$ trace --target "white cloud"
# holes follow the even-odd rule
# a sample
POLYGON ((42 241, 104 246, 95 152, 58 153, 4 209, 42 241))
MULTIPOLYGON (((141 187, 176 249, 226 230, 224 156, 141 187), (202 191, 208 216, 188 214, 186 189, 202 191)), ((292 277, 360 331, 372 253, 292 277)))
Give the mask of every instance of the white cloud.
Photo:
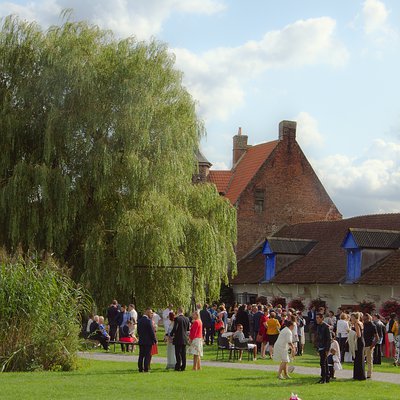
POLYGON ((209 15, 222 11, 225 7, 224 3, 219 0, 147 0, 143 1, 113 0, 99 0, 93 2, 78 0, 44 0, 28 2, 24 5, 11 2, 0 3, 0 16, 5 16, 11 14, 18 14, 22 19, 34 20, 46 27, 59 22, 60 13, 65 9, 73 9, 72 20, 87 20, 98 25, 102 28, 113 30, 117 36, 126 37, 134 35, 140 40, 147 39, 161 32, 163 23, 168 19, 173 12, 178 12, 209 15))
POLYGON ((228 170, 230 169, 225 162, 216 162, 212 165, 212 169, 215 170, 228 170))
POLYGON ((311 148, 321 148, 324 142, 323 136, 320 132, 318 127, 318 123, 316 119, 306 112, 300 112, 295 119, 297 122, 297 128, 296 139, 304 149, 311 148))
POLYGON ((364 0, 362 12, 364 23, 364 29, 365 33, 369 34, 374 33, 378 31, 384 31, 388 29, 387 20, 389 14, 384 3, 378 0, 364 0))
MULTIPOLYGON (((249 80, 271 68, 290 68, 323 63, 336 66, 345 64, 349 55, 347 49, 335 39, 335 20, 327 17, 297 21, 278 30, 268 32, 258 41, 253 40, 236 47, 226 47, 216 48, 199 55, 192 53, 186 49, 175 49, 177 65, 184 73, 184 82, 199 105, 198 110, 205 120, 226 120, 245 103, 245 86, 249 80)), ((63 9, 73 9, 72 19, 81 20, 88 20, 104 28, 113 30, 120 38, 134 35, 139 39, 147 39, 160 33, 164 22, 175 12, 202 14, 209 15, 223 11, 227 5, 221 0, 153 0, 139 1, 117 0, 99 0, 92 2, 77 0, 35 0, 23 5, 11 2, 0 3, 0 16, 15 13, 28 20, 35 20, 45 27, 60 22, 59 16, 63 9)))
POLYGON ((224 3, 214 0, 175 0, 174 3, 176 8, 184 12, 192 13, 205 14, 209 15, 220 12, 226 9, 226 5, 224 3))
MULTIPOLYGON (((397 48, 399 41, 399 33, 398 29, 392 26, 389 20, 390 12, 382 1, 378 0, 364 0, 363 7, 361 13, 357 15, 356 20, 360 20, 362 24, 362 28, 370 43, 374 46, 373 52, 380 60, 383 56, 383 50, 389 51, 387 50, 396 51, 393 49, 397 48)), ((371 51, 370 47, 363 49, 362 54, 367 56, 371 51)))
POLYGON ((335 39, 335 20, 327 17, 296 21, 280 30, 267 32, 260 41, 249 41, 237 47, 222 47, 213 49, 198 55, 193 53, 186 49, 172 49, 176 55, 178 67, 184 71, 184 82, 192 94, 199 102, 199 111, 205 120, 214 119, 225 120, 238 108, 244 103, 244 86, 249 80, 271 68, 294 68, 307 65, 324 64, 339 66, 343 65, 347 62, 349 54, 345 46, 335 39))
POLYGON ((400 144, 377 139, 369 148, 365 150, 360 157, 352 158, 337 154, 312 163, 332 198, 334 199, 341 212, 346 216, 384 212, 400 212, 399 194, 400 190, 400 144))
POLYGON ((207 137, 203 138, 201 147, 203 152, 206 156, 209 161, 212 162, 212 169, 221 170, 227 170, 231 168, 232 160, 232 151, 231 153, 232 145, 232 135, 226 134, 220 134, 219 137, 218 143, 212 144, 207 143, 207 137), (230 149, 230 151, 226 151, 226 149, 230 149))

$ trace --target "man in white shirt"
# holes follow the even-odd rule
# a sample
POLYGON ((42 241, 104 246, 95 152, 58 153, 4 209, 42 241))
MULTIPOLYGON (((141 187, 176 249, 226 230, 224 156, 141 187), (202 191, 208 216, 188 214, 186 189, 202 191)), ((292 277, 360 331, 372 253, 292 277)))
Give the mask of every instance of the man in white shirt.
POLYGON ((133 332, 136 336, 137 326, 137 321, 138 315, 133 304, 129 304, 128 308, 128 312, 129 312, 131 316, 131 320, 133 323, 133 328, 134 326, 133 332))

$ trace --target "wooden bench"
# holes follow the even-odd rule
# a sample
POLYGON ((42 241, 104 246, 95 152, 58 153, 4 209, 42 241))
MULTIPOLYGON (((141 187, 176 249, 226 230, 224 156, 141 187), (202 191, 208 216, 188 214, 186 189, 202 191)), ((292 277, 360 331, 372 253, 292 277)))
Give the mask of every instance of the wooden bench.
POLYGON ((110 341, 109 344, 110 346, 113 345, 113 351, 116 352, 116 345, 128 345, 128 351, 133 352, 134 348, 134 346, 139 342, 132 342, 132 343, 120 341, 118 340, 113 340, 115 341, 110 341))

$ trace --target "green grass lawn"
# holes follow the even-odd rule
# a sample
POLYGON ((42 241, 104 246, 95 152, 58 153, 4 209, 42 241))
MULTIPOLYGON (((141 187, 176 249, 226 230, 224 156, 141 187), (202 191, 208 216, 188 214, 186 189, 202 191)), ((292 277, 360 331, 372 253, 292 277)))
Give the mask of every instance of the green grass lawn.
MULTIPOLYGON (((319 357, 317 353, 311 345, 307 342, 303 356, 295 357, 294 365, 319 368, 319 357)), ((377 372, 394 373, 400 374, 400 367, 393 367, 393 360, 382 358, 382 365, 374 365, 373 370, 377 372)), ((211 361, 216 359, 216 343, 212 346, 208 346, 204 345, 204 355, 202 359, 211 361)), ((166 357, 166 345, 163 341, 164 332, 162 328, 156 333, 159 340, 158 349, 159 347, 159 357, 166 357)), ((268 358, 264 360, 260 359, 256 361, 247 361, 247 355, 243 354, 241 363, 248 363, 262 365, 277 365, 277 363, 268 358)), ((344 363, 342 368, 352 370, 353 369, 353 365, 349 363, 344 363)), ((120 347, 116 345, 116 352, 120 354, 120 347)), ((139 354, 137 349, 135 354, 139 354)), ((95 350, 99 352, 103 350, 95 350)))
POLYGON ((150 374, 139 374, 135 363, 80 360, 81 368, 73 372, 50 372, 6 373, 0 374, 0 396, 2 400, 16 399, 20 400, 75 399, 188 399, 193 400, 202 399, 260 399, 274 400, 289 399, 291 392, 297 393, 303 400, 323 399, 336 400, 345 400, 357 395, 364 400, 389 399, 399 399, 399 389, 398 385, 369 381, 356 382, 351 380, 338 380, 326 385, 319 385, 315 383, 318 377, 293 374, 293 379, 286 381, 276 380, 276 373, 268 373, 263 371, 229 370, 223 368, 205 367, 200 371, 193 371, 189 369, 184 372, 166 371, 164 365, 153 365, 150 374))

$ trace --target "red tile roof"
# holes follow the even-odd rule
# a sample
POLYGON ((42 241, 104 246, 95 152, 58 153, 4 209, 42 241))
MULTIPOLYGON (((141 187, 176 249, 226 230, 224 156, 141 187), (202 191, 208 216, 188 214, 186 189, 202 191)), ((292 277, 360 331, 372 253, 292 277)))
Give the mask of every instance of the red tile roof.
MULTIPOLYGON (((306 283, 339 283, 344 282, 346 275, 346 251, 340 247, 349 229, 350 228, 379 229, 386 230, 397 230, 400 226, 400 214, 383 214, 357 217, 335 221, 322 221, 292 225, 284 227, 274 235, 278 237, 314 240, 318 242, 308 254, 295 261, 276 275, 272 282, 285 284, 306 283)), ((264 257, 261 253, 251 260, 247 257, 238 262, 238 275, 232 280, 232 284, 253 283, 259 283, 264 277, 264 257)), ((380 284, 380 277, 392 271, 389 275, 398 274, 396 279, 400 280, 398 260, 400 256, 393 254, 364 273, 359 283, 380 284)))
POLYGON ((249 148, 232 171, 210 171, 209 180, 216 184, 219 192, 223 192, 233 205, 234 205, 242 193, 263 164, 268 158, 279 142, 279 140, 269 142, 253 146, 249 148), (227 182, 228 173, 230 173, 229 181, 227 182), (226 190, 220 190, 220 188, 224 188, 226 190))
POLYGON ((210 170, 208 177, 208 180, 215 184, 219 193, 225 194, 227 190, 227 188, 232 176, 232 171, 220 170, 210 170))
POLYGON ((232 279, 230 281, 231 284, 256 284, 262 282, 264 278, 265 256, 261 252, 262 248, 261 244, 258 254, 254 258, 246 257, 242 259, 238 262, 238 274, 232 279))
POLYGON ((382 285, 400 285, 400 249, 390 254, 390 255, 376 265, 371 268, 363 274, 357 283, 361 284, 382 285))

